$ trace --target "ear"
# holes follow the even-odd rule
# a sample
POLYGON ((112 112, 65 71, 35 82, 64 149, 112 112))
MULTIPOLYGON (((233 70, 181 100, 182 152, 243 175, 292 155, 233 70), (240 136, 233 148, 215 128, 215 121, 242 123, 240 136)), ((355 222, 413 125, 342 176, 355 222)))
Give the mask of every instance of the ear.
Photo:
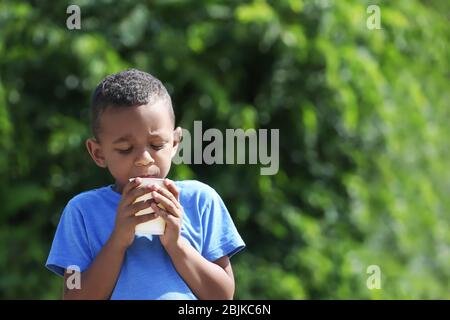
POLYGON ((91 157, 94 161, 99 167, 106 168, 106 160, 103 154, 100 144, 94 139, 96 138, 90 138, 86 140, 86 146, 89 153, 91 157))
POLYGON ((182 136, 182 131, 181 127, 177 127, 173 132, 174 137, 173 142, 172 158, 175 156, 178 150, 178 149, 183 137, 182 136))

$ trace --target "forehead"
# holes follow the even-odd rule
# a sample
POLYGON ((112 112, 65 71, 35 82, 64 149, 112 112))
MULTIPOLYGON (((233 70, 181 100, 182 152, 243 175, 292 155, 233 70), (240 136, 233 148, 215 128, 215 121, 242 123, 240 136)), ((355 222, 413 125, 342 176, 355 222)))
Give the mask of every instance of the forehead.
POLYGON ((129 107, 113 108, 109 107, 100 115, 100 135, 102 140, 107 140, 111 142, 125 136, 130 140, 133 139, 146 138, 149 136, 167 136, 173 132, 173 122, 170 115, 169 106, 163 102, 158 102, 151 105, 145 105, 129 107))

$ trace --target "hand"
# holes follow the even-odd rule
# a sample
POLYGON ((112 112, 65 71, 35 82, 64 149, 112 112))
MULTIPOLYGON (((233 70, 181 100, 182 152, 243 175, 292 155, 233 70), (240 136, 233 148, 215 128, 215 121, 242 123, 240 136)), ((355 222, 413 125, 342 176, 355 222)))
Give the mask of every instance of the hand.
POLYGON ((162 217, 166 222, 166 226, 164 234, 159 236, 161 243, 165 248, 167 250, 180 245, 181 241, 181 236, 180 238, 183 215, 183 209, 179 201, 179 192, 173 181, 165 178, 164 184, 167 188, 167 190, 156 185, 151 186, 153 200, 157 203, 151 203, 151 207, 156 215, 162 217), (166 209, 162 209, 156 205, 160 204, 166 209))
POLYGON ((111 237, 120 247, 125 249, 129 247, 134 240, 135 234, 135 229, 136 225, 147 221, 154 220, 157 216, 154 214, 146 214, 139 216, 135 216, 136 213, 146 208, 149 208, 153 202, 150 200, 133 203, 137 198, 151 191, 151 187, 149 186, 138 187, 141 183, 141 178, 136 178, 125 186, 123 190, 121 202, 119 204, 116 215, 115 226, 111 237))

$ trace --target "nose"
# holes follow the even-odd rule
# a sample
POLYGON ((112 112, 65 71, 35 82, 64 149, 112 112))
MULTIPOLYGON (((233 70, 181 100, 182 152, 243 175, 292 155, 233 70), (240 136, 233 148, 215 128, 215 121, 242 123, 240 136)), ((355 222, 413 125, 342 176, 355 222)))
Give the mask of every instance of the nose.
POLYGON ((137 166, 146 166, 155 162, 151 155, 149 151, 145 148, 141 153, 140 151, 139 157, 136 159, 135 164, 137 166))

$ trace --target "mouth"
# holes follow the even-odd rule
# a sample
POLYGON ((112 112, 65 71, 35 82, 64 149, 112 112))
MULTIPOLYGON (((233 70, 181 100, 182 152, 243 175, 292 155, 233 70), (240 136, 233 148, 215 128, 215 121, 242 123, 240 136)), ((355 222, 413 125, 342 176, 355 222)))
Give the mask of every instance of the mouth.
POLYGON ((158 175, 154 174, 152 175, 138 175, 135 177, 146 178, 158 178, 158 175))

